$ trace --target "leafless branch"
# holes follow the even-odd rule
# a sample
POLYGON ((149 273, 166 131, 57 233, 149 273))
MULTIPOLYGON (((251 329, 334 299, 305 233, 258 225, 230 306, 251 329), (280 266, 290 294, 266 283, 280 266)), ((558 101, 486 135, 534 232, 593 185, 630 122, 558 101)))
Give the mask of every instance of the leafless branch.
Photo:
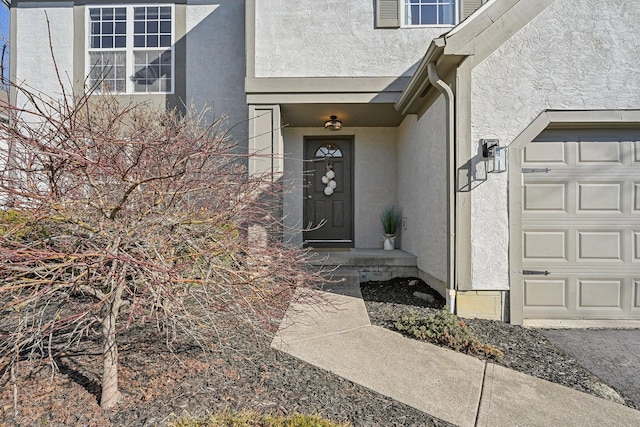
POLYGON ((297 290, 323 281, 321 274, 308 267, 307 252, 284 244, 281 237, 283 227, 279 213, 282 191, 272 175, 250 176, 244 166, 251 155, 241 154, 220 123, 201 123, 202 112, 190 111, 185 116, 140 105, 124 105, 111 95, 79 94, 62 102, 24 87, 18 89, 31 106, 11 111, 16 120, 0 126, 0 130, 10 137, 12 152, 1 148, 0 159, 9 159, 0 173, 0 194, 9 194, 13 207, 0 209, 0 356, 5 363, 14 363, 26 354, 48 356, 92 334, 100 334, 104 343, 103 406, 110 406, 118 395, 116 335, 125 333, 130 324, 156 318, 166 333, 168 344, 181 334, 206 349, 221 321, 245 324, 258 335, 271 333, 297 290))

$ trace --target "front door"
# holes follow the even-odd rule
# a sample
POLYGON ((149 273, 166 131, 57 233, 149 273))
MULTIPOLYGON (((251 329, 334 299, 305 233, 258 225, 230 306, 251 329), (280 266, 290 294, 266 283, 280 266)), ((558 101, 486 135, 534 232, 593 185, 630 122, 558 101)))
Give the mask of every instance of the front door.
POLYGON ((333 139, 321 138, 305 138, 305 165, 303 173, 304 189, 304 224, 307 230, 303 233, 305 246, 320 248, 348 248, 353 246, 353 140, 349 138, 337 138, 333 139))

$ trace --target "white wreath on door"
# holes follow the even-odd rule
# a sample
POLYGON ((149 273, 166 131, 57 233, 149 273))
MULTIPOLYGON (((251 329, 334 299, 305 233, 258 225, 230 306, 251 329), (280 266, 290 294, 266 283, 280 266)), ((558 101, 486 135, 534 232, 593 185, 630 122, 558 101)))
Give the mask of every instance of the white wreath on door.
POLYGON ((327 171, 325 175, 321 179, 323 184, 327 185, 324 190, 324 194, 327 196, 331 196, 334 192, 334 191, 337 186, 335 179, 335 172, 332 170, 332 166, 327 166, 327 171))

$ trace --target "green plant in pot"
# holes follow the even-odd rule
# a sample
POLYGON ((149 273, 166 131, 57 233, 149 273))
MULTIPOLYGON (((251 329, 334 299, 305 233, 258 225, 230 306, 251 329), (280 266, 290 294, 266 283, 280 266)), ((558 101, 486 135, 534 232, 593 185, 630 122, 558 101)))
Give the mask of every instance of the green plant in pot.
POLYGON ((383 227, 384 233, 383 237, 384 241, 384 250, 393 250, 395 247, 395 234, 401 222, 401 212, 395 206, 391 206, 384 211, 380 216, 383 227))

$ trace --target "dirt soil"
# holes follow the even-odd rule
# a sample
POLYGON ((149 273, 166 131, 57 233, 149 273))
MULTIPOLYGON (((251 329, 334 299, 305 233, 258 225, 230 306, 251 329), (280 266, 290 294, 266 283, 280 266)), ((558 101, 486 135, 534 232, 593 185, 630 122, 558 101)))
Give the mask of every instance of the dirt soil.
MULTIPOLYGON (((349 421, 355 426, 451 426, 447 423, 282 353, 269 348, 270 336, 256 334, 253 330, 239 327, 220 314, 219 334, 210 338, 208 354, 185 340, 174 345, 171 352, 165 344, 165 336, 152 324, 133 326, 120 336, 120 384, 123 395, 122 403, 112 410, 102 410, 99 406, 101 360, 99 356, 99 343, 91 340, 46 360, 24 360, 18 366, 15 388, 8 370, 0 367, 0 426, 163 426, 174 416, 201 416, 227 409, 279 414, 299 413, 316 414, 339 421, 349 421), (17 417, 13 396, 17 397, 17 417)), ((501 365, 602 397, 607 386, 555 347, 538 332, 497 322, 469 320, 468 324, 479 339, 501 349, 506 355, 501 365)), ((427 314, 441 307, 445 302, 423 282, 413 282, 409 279, 396 279, 386 282, 368 282, 361 286, 372 323, 393 329, 393 320, 409 307, 427 314), (415 291, 434 295, 433 304, 414 296, 415 291)), ((626 401, 627 405, 635 408, 634 402, 626 401)))

